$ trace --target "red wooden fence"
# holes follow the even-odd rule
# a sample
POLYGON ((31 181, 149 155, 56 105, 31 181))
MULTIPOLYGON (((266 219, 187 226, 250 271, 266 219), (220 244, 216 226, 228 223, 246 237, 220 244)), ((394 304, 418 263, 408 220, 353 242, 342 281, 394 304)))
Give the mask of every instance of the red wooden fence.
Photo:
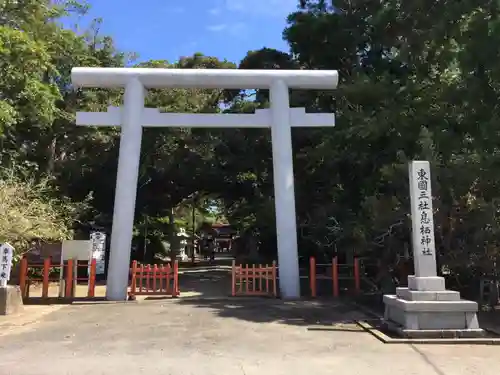
POLYGON ((180 294, 179 290, 178 275, 178 261, 175 261, 173 267, 169 264, 165 266, 151 265, 139 265, 136 260, 132 263, 131 274, 131 278, 130 295, 154 295, 159 296, 164 295, 176 297, 180 294))
POLYGON ((232 296, 242 295, 243 296, 268 296, 277 297, 277 279, 276 262, 273 262, 271 266, 267 265, 264 266, 260 265, 257 267, 254 265, 250 267, 247 265, 236 265, 234 260, 232 266, 232 296))
POLYGON ((60 268, 61 266, 65 268, 65 275, 64 279, 65 285, 63 298, 75 298, 75 285, 80 281, 88 281, 88 286, 87 297, 95 297, 96 260, 92 259, 90 267, 90 274, 86 277, 78 278, 78 268, 81 267, 89 268, 87 263, 82 264, 70 259, 64 264, 51 264, 51 258, 45 258, 43 264, 29 264, 28 259, 24 257, 21 261, 20 268, 20 274, 19 278, 21 291, 23 298, 30 298, 30 286, 35 282, 42 282, 42 292, 41 299, 56 298, 59 296, 49 296, 49 285, 51 282, 56 283, 60 283, 60 275, 57 271, 57 277, 50 277, 51 271, 60 268), (42 269, 42 277, 29 276, 29 269, 42 269))
MULTIPOLYGON (((337 257, 332 257, 332 263, 326 264, 317 264, 315 258, 311 256, 310 261, 310 266, 309 279, 311 295, 313 297, 317 297, 317 281, 322 279, 327 280, 331 280, 332 284, 332 293, 334 297, 338 297, 340 295, 339 282, 339 266, 337 257), (321 266, 329 268, 332 267, 328 274, 323 273, 318 275, 317 271, 318 266, 321 266)), ((355 257, 353 267, 354 289, 354 293, 359 293, 361 288, 361 283, 360 270, 359 259, 355 257)))

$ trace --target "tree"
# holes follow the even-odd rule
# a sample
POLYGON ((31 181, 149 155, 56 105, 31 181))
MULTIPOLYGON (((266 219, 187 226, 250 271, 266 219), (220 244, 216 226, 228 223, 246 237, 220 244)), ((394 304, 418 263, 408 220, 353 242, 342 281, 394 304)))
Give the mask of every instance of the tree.
MULTIPOLYGON (((301 0, 299 10, 290 15, 283 35, 291 50, 281 51, 268 48, 248 52, 238 65, 239 69, 338 69, 341 83, 335 92, 291 90, 291 104, 312 111, 336 112, 335 129, 293 129, 296 204, 301 254, 330 257, 334 253, 392 259, 410 247, 407 161, 420 158, 431 161, 434 180, 436 238, 440 265, 447 266, 456 280, 497 273, 500 226, 498 211, 500 133, 495 129, 500 117, 497 102, 500 91, 500 42, 499 5, 491 0, 476 1, 406 2, 399 0, 380 2, 301 0)), ((29 175, 35 185, 47 181, 44 198, 62 202, 88 202, 90 209, 76 211, 72 227, 87 230, 93 226, 111 229, 115 182, 119 128, 76 128, 73 117, 77 110, 99 111, 121 103, 122 90, 72 90, 69 70, 74 66, 123 66, 133 64, 135 54, 116 50, 113 39, 101 33, 99 18, 85 31, 65 29, 58 21, 63 14, 86 12, 85 3, 26 0, 24 2, 0 1, 0 165, 22 181, 29 175)), ((139 181, 135 234, 138 243, 145 234, 159 243, 175 231, 175 224, 193 227, 191 198, 196 195, 221 203, 224 218, 243 231, 259 238, 261 252, 276 252, 270 131, 263 129, 161 129, 144 129, 139 181)), ((267 90, 150 90, 146 105, 165 111, 204 113, 249 113, 268 106, 267 90)), ((197 53, 173 63, 161 60, 143 62, 135 66, 190 69, 203 68, 237 68, 232 62, 197 53)), ((201 222, 213 218, 203 202, 195 208, 201 222)))
MULTIPOLYGON (((489 64, 498 57, 498 48, 486 49, 483 43, 495 43, 498 37, 498 5, 492 1, 459 3, 448 1, 430 4, 395 1, 380 3, 334 1, 332 6, 327 1, 302 1, 302 10, 291 15, 285 35, 298 62, 304 67, 340 69, 341 82, 334 104, 326 103, 320 92, 311 98, 323 110, 335 109, 338 121, 335 133, 322 135, 320 143, 315 143, 306 149, 310 164, 308 180, 313 181, 319 193, 311 196, 311 187, 304 190, 308 195, 308 206, 327 201, 332 202, 326 216, 340 220, 345 238, 357 238, 356 246, 365 249, 396 249, 409 238, 406 161, 415 158, 431 160, 434 175, 437 239, 441 264, 465 267, 475 266, 484 261, 481 272, 488 272, 499 252, 487 249, 498 248, 498 219, 491 214, 496 211, 496 198, 488 191, 497 184, 498 171, 493 165, 497 159, 497 133, 490 121, 497 121, 498 115, 494 101, 490 101, 498 92, 498 69, 489 64), (393 231, 395 225, 404 231, 393 231), (389 244, 399 238, 399 243, 389 244), (328 182, 321 176, 329 176, 328 182)), ((299 215, 304 216, 304 211, 299 208, 299 215)), ((319 226, 327 226, 321 220, 319 226)))
POLYGON ((0 209, 2 213, 0 220, 0 242, 7 242, 14 246, 16 252, 15 256, 17 260, 25 252, 30 249, 31 242, 35 240, 49 241, 56 241, 70 238, 74 221, 82 212, 88 208, 86 202, 74 203, 63 197, 56 199, 52 197, 53 188, 50 181, 46 179, 38 181, 33 178, 21 178, 11 171, 3 171, 0 181, 0 209))

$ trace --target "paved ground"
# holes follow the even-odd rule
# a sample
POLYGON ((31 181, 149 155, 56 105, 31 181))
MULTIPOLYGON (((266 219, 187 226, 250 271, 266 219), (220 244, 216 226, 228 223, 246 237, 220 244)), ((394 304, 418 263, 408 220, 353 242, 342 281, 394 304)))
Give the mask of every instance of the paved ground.
MULTIPOLYGON (((27 306, 23 314, 13 317, 0 317, 0 375, 61 375, 190 374, 203 375, 266 374, 280 375, 328 374, 343 375, 368 374, 376 375, 389 373, 411 375, 452 375, 497 374, 500 363, 500 346, 386 345, 356 326, 352 321, 364 318, 363 314, 341 303, 285 302, 274 300, 247 300, 223 298, 231 291, 227 272, 206 269, 192 273, 187 270, 180 278, 182 294, 188 298, 172 299, 141 300, 137 302, 40 306, 27 306)), ((95 295, 104 295, 104 288, 99 288, 95 295)), ((86 293, 84 285, 81 289, 82 296, 86 293)))
POLYGON ((178 299, 146 301, 135 303, 77 305, 58 307, 30 307, 34 309, 53 309, 33 321, 25 321, 7 326, 0 324, 2 335, 0 339, 0 375, 9 375, 160 374, 232 375, 237 374, 298 374, 350 374, 385 374, 389 371, 395 374, 454 374, 497 374, 500 361, 499 346, 436 346, 384 345, 369 334, 360 330, 348 320, 363 318, 362 314, 340 304, 296 303, 267 300, 252 300, 248 301, 221 299, 178 299))

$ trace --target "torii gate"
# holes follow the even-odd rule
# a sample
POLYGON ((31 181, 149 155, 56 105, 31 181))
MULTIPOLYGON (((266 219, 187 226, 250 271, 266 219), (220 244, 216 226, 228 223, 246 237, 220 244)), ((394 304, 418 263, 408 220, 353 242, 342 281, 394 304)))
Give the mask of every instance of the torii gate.
POLYGON ((336 89, 338 82, 338 71, 314 70, 248 70, 226 69, 170 69, 148 68, 92 68, 78 67, 72 69, 72 82, 75 87, 100 88, 125 88, 123 108, 111 107, 103 113, 77 112, 77 125, 103 126, 121 126, 121 134, 111 239, 111 244, 106 296, 110 300, 126 300, 127 293, 130 256, 141 147, 142 127, 196 127, 211 128, 222 127, 271 128, 279 274, 281 297, 286 298, 296 298, 300 296, 300 287, 297 240, 291 126, 313 127, 334 126, 334 114, 307 114, 304 108, 289 108, 289 88, 304 89, 336 89), (270 109, 257 110, 255 114, 203 114, 161 113, 156 109, 144 108, 145 90, 150 88, 270 89, 270 109))

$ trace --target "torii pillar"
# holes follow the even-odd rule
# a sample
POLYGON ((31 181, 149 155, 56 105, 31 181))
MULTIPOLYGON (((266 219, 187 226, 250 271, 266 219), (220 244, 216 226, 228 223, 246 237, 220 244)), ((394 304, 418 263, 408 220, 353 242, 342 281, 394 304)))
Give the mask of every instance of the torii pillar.
POLYGON ((105 113, 77 113, 77 125, 121 126, 121 134, 116 187, 106 297, 110 300, 126 300, 127 294, 129 269, 142 134, 142 126, 199 127, 270 127, 272 136, 273 169, 280 292, 283 298, 300 298, 300 283, 298 257, 291 126, 334 126, 334 114, 306 114, 303 108, 289 108, 289 88, 326 90, 335 89, 338 83, 338 71, 312 70, 253 70, 219 69, 167 69, 145 68, 72 68, 72 82, 75 87, 100 88, 125 88, 124 108, 111 108, 105 113), (261 89, 270 89, 270 109, 257 111, 253 114, 185 114, 161 113, 157 110, 144 108, 145 90, 150 88, 261 89))

